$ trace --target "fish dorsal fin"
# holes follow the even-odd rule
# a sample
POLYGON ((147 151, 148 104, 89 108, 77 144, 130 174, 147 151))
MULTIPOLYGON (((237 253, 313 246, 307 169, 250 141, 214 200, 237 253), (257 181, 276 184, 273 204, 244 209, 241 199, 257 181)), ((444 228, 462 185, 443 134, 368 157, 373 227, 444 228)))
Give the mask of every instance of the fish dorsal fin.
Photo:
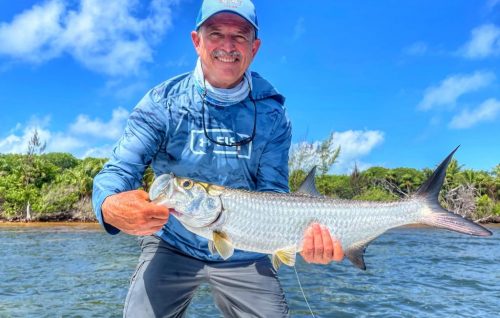
POLYGON ((297 193, 305 194, 315 196, 321 196, 315 185, 315 180, 316 166, 314 166, 310 171, 305 179, 300 186, 296 192, 297 193))
POLYGON ((222 232, 218 232, 214 231, 213 234, 213 244, 215 248, 221 257, 225 260, 232 256, 234 252, 234 247, 232 243, 226 233, 222 232))
POLYGON ((364 260, 364 254, 368 245, 376 238, 369 238, 369 239, 356 243, 351 246, 346 250, 345 254, 347 258, 351 261, 351 263, 362 270, 366 270, 366 266, 364 260))
POLYGON ((296 252, 297 250, 295 246, 292 246, 277 250, 272 256, 272 262, 273 266, 277 271, 282 263, 289 266, 293 266, 295 265, 296 257, 296 252))

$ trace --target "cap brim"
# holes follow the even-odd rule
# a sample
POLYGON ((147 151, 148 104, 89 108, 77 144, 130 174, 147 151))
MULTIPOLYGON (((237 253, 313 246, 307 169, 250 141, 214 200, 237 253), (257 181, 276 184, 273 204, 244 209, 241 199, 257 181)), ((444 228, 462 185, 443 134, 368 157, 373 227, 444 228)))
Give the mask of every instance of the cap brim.
POLYGON ((209 15, 202 20, 198 22, 198 23, 196 26, 196 30, 198 30, 201 26, 204 23, 209 19, 215 15, 220 13, 227 12, 238 15, 246 21, 250 23, 254 28, 256 32, 256 35, 259 29, 257 25, 252 21, 239 13, 236 11, 228 9, 224 10, 217 11, 209 15))

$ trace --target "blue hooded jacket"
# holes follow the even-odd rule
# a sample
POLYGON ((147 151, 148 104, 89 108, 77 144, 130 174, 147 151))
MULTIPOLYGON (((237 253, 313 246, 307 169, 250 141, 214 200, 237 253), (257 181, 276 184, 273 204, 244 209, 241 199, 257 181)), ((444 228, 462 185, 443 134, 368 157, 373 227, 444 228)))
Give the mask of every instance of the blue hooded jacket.
MULTIPOLYGON (((187 73, 168 80, 149 91, 130 114, 124 133, 116 145, 110 158, 101 171, 94 179, 93 194, 93 207, 98 220, 110 234, 119 233, 118 229, 106 223, 102 216, 101 205, 107 196, 121 192, 136 189, 140 186, 144 171, 150 164, 156 176, 166 173, 233 188, 261 191, 288 192, 288 155, 291 139, 291 126, 284 109, 284 97, 277 92, 274 87, 257 73, 252 72, 252 96, 255 101, 257 112, 256 135, 252 142, 238 148, 221 146, 211 143, 205 136, 202 123, 202 100, 195 87, 192 73, 187 73)), ((230 142, 251 136, 254 122, 254 105, 248 97, 243 101, 234 105, 222 107, 205 103, 205 124, 207 132, 212 139, 230 142)), ((214 261, 222 260, 219 255, 213 255, 209 252, 207 240, 186 230, 180 222, 173 217, 169 217, 167 224, 156 234, 172 246, 184 253, 203 260, 214 261)), ((230 260, 253 259, 264 255, 236 250, 230 260)))

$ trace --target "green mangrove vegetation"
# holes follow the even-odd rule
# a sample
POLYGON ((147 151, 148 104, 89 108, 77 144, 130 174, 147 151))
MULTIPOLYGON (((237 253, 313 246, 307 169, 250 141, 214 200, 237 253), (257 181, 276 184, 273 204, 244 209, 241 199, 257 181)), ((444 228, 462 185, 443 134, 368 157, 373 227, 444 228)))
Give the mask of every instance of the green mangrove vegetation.
MULTIPOLYGON (((95 220, 91 205, 92 183, 93 178, 100 170, 106 159, 89 158, 79 159, 68 153, 48 153, 46 154, 0 154, 0 219, 9 220, 68 220, 91 221, 95 220)), ((324 195, 344 199, 386 201, 397 200, 410 195, 416 191, 421 183, 432 173, 431 169, 420 170, 409 168, 390 169, 381 167, 372 167, 360 173, 356 168, 350 175, 332 175, 324 173, 317 176, 316 183, 319 191, 324 195)), ((441 196, 442 204, 450 209, 475 220, 485 220, 500 216, 500 163, 491 171, 477 171, 463 168, 454 159, 450 164, 441 196)), ((296 189, 307 173, 303 170, 293 170, 290 177, 290 186, 292 190, 296 189)), ((143 188, 148 189, 154 176, 149 168, 143 181, 143 188)))
MULTIPOLYGON (((44 147, 36 133, 31 140, 26 154, 0 154, 0 219, 9 221, 24 220, 42 221, 56 220, 96 221, 91 205, 92 185, 94 176, 100 171, 107 159, 95 158, 79 159, 68 153, 43 153, 44 147)), ((384 201, 398 200, 412 195, 418 188, 432 173, 432 169, 395 168, 373 167, 360 172, 356 167, 350 175, 333 175, 327 173, 335 163, 341 151, 340 148, 331 149, 331 141, 327 140, 322 143, 301 145, 292 149, 290 156, 290 187, 292 191, 296 190, 313 164, 319 167, 316 182, 318 190, 324 195, 341 199, 384 201)), ((500 163, 490 171, 478 171, 465 168, 453 159, 448 168, 445 183, 440 194, 441 205, 471 219, 489 222, 500 220, 500 163)), ((154 177, 152 170, 148 168, 142 182, 142 188, 148 190, 154 177)))

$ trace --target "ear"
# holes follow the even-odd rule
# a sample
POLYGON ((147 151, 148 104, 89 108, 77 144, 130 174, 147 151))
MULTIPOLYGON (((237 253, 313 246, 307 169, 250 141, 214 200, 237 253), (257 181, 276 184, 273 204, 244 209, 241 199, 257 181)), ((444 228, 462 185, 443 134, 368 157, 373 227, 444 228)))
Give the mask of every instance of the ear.
POLYGON ((200 49, 201 35, 196 31, 192 31, 191 34, 192 43, 193 43, 195 49, 199 56, 200 54, 200 49))
POLYGON ((257 39, 254 40, 252 46, 252 57, 254 58, 256 55, 259 49, 261 44, 261 40, 257 38, 257 39))

